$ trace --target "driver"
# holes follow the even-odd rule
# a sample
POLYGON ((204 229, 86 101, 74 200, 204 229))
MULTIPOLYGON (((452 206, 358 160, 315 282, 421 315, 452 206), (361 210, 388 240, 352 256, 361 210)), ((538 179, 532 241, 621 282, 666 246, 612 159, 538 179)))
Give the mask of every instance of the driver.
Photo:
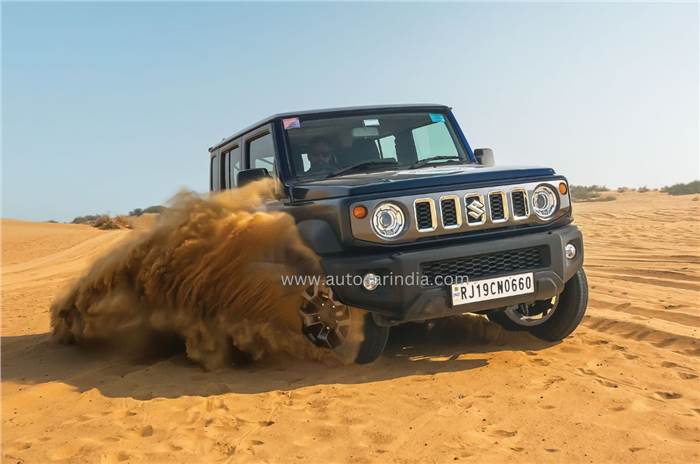
POLYGON ((328 173, 337 169, 338 167, 331 144, 326 140, 319 137, 312 140, 307 156, 310 164, 310 167, 306 174, 328 173))

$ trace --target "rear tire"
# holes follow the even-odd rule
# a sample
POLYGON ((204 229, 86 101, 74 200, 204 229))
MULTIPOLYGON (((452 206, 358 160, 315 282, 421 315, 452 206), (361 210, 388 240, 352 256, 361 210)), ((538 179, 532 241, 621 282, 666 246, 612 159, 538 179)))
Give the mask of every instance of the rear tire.
POLYGON ((507 330, 516 331, 527 331, 538 338, 548 341, 559 341, 565 338, 574 331, 584 317, 588 301, 588 289, 587 278, 582 267, 566 283, 564 290, 557 298, 556 308, 551 316, 538 325, 520 325, 509 317, 504 310, 494 311, 488 314, 489 320, 498 324, 507 330))

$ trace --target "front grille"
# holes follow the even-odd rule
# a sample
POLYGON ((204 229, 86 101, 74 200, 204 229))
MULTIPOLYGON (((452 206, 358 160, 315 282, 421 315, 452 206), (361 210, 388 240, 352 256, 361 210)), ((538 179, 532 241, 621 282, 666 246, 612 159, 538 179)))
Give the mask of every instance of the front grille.
POLYGON ((458 225, 457 207, 454 198, 443 198, 440 202, 441 211, 443 224, 446 227, 453 227, 458 225))
POLYGON ((528 211, 526 199, 525 194, 522 190, 512 191, 511 196, 513 211, 513 216, 523 218, 528 216, 528 211))
POLYGON ((426 230, 434 230, 432 210, 431 205, 429 201, 416 201, 415 207, 417 227, 419 231, 426 230))
POLYGON ((494 221, 505 220, 505 214, 504 199, 503 194, 499 193, 490 193, 489 197, 491 212, 491 219, 494 221))
POLYGON ((458 277, 473 280, 497 275, 537 269, 548 266, 549 262, 548 248, 544 246, 539 246, 466 257, 421 263, 421 273, 428 279, 429 285, 433 285, 439 275, 443 283, 447 277, 453 279, 458 277))

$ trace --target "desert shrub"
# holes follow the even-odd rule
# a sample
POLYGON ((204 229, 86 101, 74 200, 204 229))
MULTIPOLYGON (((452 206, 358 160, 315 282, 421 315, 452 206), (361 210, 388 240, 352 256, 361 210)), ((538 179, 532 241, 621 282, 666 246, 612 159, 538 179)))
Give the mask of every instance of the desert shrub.
POLYGON ((597 185, 593 184, 595 185, 587 185, 589 186, 581 185, 572 185, 569 187, 573 190, 581 191, 596 192, 604 192, 610 190, 605 186, 601 185, 597 185))
POLYGON ((667 193, 671 195, 681 195, 696 194, 700 193, 700 180, 690 182, 686 183, 679 183, 669 186, 664 187, 660 190, 667 193))
POLYGON ((650 189, 648 187, 644 186, 637 188, 637 192, 641 193, 645 193, 650 191, 650 189))
POLYGON ((153 205, 155 206, 151 206, 144 209, 144 214, 156 214, 161 213, 166 209, 164 206, 160 205, 153 205))
POLYGON ((604 186, 594 185, 586 186, 582 186, 572 185, 569 187, 570 191, 571 197, 573 201, 591 201, 596 199, 600 197, 600 193, 609 190, 604 186))
POLYGON ((94 221, 92 225, 97 228, 103 230, 122 229, 126 228, 131 229, 132 227, 130 223, 122 216, 111 217, 107 215, 101 215, 94 221))
POLYGON ((618 193, 624 193, 629 191, 631 190, 627 187, 619 187, 617 190, 618 193))
POLYGON ((87 215, 83 216, 79 216, 73 219, 72 224, 91 224, 95 222, 100 216, 101 215, 87 215))
POLYGON ((144 214, 155 214, 162 213, 165 207, 161 205, 154 205, 143 209, 145 208, 137 208, 129 212, 128 216, 140 216, 144 214))
POLYGON ((111 217, 107 214, 103 214, 99 215, 88 215, 76 217, 72 222, 72 224, 83 224, 92 226, 103 230, 131 228, 132 226, 125 216, 121 216, 111 217))
POLYGON ((604 195, 590 201, 599 201, 604 202, 609 201, 613 201, 617 199, 617 197, 612 195, 604 195))

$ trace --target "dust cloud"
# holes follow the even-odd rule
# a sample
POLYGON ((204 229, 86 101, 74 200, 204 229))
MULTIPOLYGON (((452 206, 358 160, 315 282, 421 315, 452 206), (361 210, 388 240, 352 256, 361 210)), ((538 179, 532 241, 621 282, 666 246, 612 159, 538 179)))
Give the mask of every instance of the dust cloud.
POLYGON ((271 352, 286 352, 299 358, 326 359, 330 353, 315 347, 301 335, 298 311, 303 288, 283 286, 279 277, 281 273, 320 274, 318 257, 302 241, 292 217, 285 213, 265 210, 265 201, 274 198, 275 184, 271 181, 263 181, 208 197, 184 191, 174 197, 167 211, 151 229, 135 234, 100 259, 61 296, 51 306, 51 323, 54 340, 67 344, 102 340, 126 349, 135 340, 160 340, 163 334, 183 340, 188 357, 210 370, 240 360, 257 360, 271 352))

